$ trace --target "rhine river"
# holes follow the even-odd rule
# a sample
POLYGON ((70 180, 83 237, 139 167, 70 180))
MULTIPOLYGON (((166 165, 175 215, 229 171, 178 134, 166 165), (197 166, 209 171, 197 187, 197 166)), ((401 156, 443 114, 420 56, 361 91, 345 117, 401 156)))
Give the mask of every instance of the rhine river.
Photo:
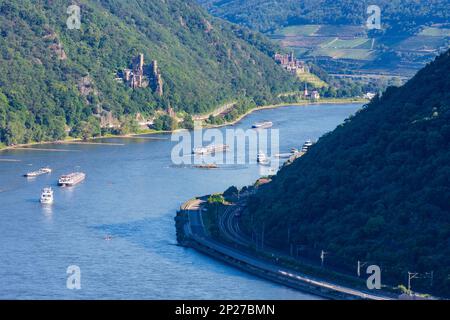
MULTIPOLYGON (((189 249, 177 246, 175 231, 174 216, 181 203, 196 196, 223 191, 232 184, 240 187, 252 184, 260 175, 260 168, 254 162, 243 165, 226 165, 214 170, 199 169, 188 166, 174 166, 171 160, 171 152, 176 142, 172 142, 169 135, 154 135, 155 140, 140 138, 95 140, 121 145, 87 145, 73 144, 55 145, 49 144, 34 147, 49 149, 53 151, 8 150, 0 152, 0 299, 314 299, 318 298, 255 277, 189 249), (72 188, 61 188, 56 185, 59 175, 81 170, 88 176, 84 182, 72 188), (66 270, 71 265, 79 266, 81 271, 81 290, 69 290, 66 286, 67 277, 66 270), (51 186, 55 191, 55 203, 50 208, 39 204, 41 188, 51 186), (21 175, 44 166, 51 166, 53 173, 30 180, 21 175), (106 235, 112 235, 112 240, 105 240, 106 235)), ((306 139, 316 140, 325 133, 332 130, 360 108, 361 104, 323 105, 262 110, 253 113, 234 126, 224 127, 218 130, 233 128, 249 129, 254 122, 266 120, 274 121, 273 129, 279 129, 280 152, 289 152, 292 147, 300 148, 306 139)))

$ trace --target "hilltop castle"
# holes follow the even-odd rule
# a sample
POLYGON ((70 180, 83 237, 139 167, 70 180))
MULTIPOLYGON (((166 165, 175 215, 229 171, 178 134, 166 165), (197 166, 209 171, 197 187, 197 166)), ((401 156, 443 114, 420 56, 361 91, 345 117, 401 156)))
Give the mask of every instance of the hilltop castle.
POLYGON ((291 54, 282 54, 276 53, 274 57, 275 61, 279 63, 282 67, 288 71, 293 73, 302 72, 302 73, 307 71, 307 67, 305 65, 303 61, 299 60, 295 57, 293 52, 289 53, 291 54))
POLYGON ((164 95, 163 94, 163 83, 162 76, 158 67, 157 60, 154 60, 151 65, 150 78, 146 75, 146 73, 143 54, 140 54, 132 59, 132 69, 124 69, 122 78, 125 83, 134 89, 141 88, 146 88, 150 85, 155 92, 160 96, 164 95))

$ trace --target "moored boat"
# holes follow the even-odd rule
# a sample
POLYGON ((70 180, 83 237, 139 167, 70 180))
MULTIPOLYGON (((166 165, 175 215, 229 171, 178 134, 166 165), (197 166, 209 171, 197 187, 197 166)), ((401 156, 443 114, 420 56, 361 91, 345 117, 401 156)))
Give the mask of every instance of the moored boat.
POLYGON ((58 181, 58 185, 65 187, 73 186, 85 180, 86 175, 82 172, 74 172, 76 173, 71 173, 66 175, 62 175, 59 179, 58 181))
POLYGON ((309 151, 310 147, 313 146, 314 143, 310 140, 307 140, 303 145, 301 151, 301 152, 305 153, 309 151))
POLYGON ((309 147, 310 147, 314 144, 313 143, 311 140, 307 140, 304 145, 304 146, 309 147))

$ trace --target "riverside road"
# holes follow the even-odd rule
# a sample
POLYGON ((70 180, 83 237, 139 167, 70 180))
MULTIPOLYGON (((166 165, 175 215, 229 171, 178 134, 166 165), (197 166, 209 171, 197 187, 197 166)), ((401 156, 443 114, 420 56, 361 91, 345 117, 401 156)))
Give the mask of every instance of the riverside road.
MULTIPOLYGON (((257 256, 249 252, 236 248, 239 246, 248 246, 251 240, 240 232, 239 225, 236 218, 236 212, 241 211, 241 206, 237 205, 229 207, 219 219, 219 229, 236 247, 231 244, 220 242, 208 236, 205 230, 202 217, 203 201, 199 199, 189 201, 181 208, 187 215, 188 221, 184 226, 184 233, 192 241, 191 246, 203 252, 249 272, 282 284, 291 287, 327 298, 332 299, 354 299, 377 300, 391 300, 393 297, 381 294, 351 288, 336 284, 303 274, 257 256)), ((267 254, 275 256, 275 253, 265 250, 267 254)))

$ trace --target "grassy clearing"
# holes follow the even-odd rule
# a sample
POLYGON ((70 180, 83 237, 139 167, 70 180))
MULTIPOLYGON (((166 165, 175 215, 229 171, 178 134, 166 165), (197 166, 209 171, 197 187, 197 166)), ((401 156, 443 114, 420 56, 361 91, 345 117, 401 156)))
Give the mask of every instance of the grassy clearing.
POLYGON ((322 25, 320 29, 315 33, 322 36, 348 37, 363 37, 367 35, 366 30, 363 26, 353 25, 322 25))
POLYGON ((357 46, 353 48, 355 49, 366 49, 373 50, 375 47, 376 41, 373 37, 372 39, 369 39, 365 42, 357 46))
POLYGON ((442 28, 430 27, 426 27, 417 35, 422 36, 441 37, 450 37, 450 28, 442 28))
POLYGON ((293 50, 295 55, 297 56, 301 56, 307 53, 310 50, 307 48, 302 48, 294 47, 290 47, 291 50, 293 50))
POLYGON ((371 60, 374 58, 373 51, 366 49, 338 49, 324 48, 320 48, 313 51, 313 56, 325 56, 330 57, 334 59, 343 59, 364 60, 371 60))
POLYGON ((331 41, 323 44, 320 46, 323 48, 346 49, 351 49, 365 44, 369 42, 371 43, 371 40, 367 38, 357 38, 349 40, 339 39, 340 38, 336 38, 331 41))
POLYGON ((321 25, 295 25, 297 26, 292 26, 286 27, 277 31, 275 34, 277 35, 288 36, 311 36, 315 34, 321 27, 321 25))
POLYGON ((317 76, 314 74, 307 72, 303 73, 301 72, 297 72, 297 76, 302 82, 306 82, 316 88, 328 87, 328 84, 322 80, 317 76))
POLYGON ((414 51, 421 50, 434 50, 439 47, 445 44, 445 37, 426 36, 422 36, 418 35, 414 36, 408 38, 397 45, 395 49, 404 50, 414 51))

